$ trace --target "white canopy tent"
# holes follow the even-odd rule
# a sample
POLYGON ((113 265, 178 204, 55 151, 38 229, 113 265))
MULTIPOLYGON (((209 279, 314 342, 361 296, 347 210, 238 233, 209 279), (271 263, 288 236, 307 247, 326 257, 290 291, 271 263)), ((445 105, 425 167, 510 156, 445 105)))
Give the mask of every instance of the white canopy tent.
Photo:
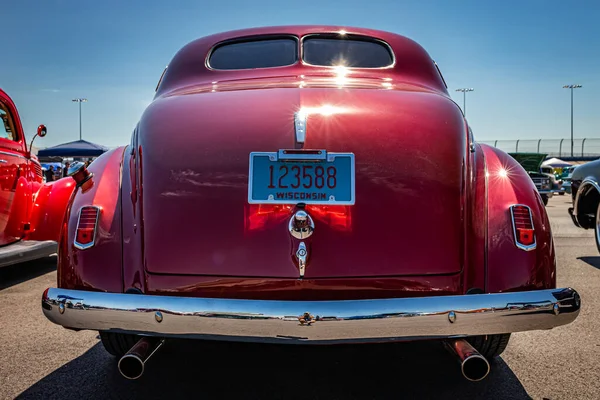
POLYGON ((545 160, 542 164, 542 166, 557 168, 562 168, 571 166, 573 165, 569 163, 557 158, 551 158, 547 160, 545 160))

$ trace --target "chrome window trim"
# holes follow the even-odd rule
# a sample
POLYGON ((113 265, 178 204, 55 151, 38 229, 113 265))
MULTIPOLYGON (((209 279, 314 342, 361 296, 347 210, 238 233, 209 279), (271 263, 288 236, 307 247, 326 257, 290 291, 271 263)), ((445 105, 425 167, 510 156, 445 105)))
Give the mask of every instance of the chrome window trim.
POLYGON ((391 55, 392 61, 390 65, 383 67, 344 67, 348 70, 385 70, 394 68, 397 60, 394 52, 391 46, 383 40, 370 36, 358 34, 344 33, 343 35, 336 31, 330 32, 313 33, 302 36, 299 47, 300 51, 299 57, 302 64, 307 66, 323 68, 338 68, 338 66, 332 66, 313 64, 304 61, 304 41, 313 37, 319 37, 319 36, 333 40, 344 40, 339 37, 346 38, 350 40, 373 42, 380 44, 387 48, 387 49, 391 55))
POLYGON ((78 219, 75 231, 74 242, 74 247, 80 250, 84 250, 93 247, 95 243, 97 233, 98 223, 99 218, 102 208, 98 206, 90 205, 80 207, 78 219), (91 243, 83 244, 77 242, 77 233, 79 226, 82 210, 85 208, 95 208, 97 211, 94 232, 91 243))
POLYGON ((446 88, 447 89, 448 87, 446 82, 444 78, 438 65, 435 60, 432 60, 435 66, 440 77, 446 88))
POLYGON ((510 206, 511 220, 513 232, 513 236, 515 241, 515 245, 519 248, 525 251, 530 251, 535 249, 537 245, 537 241, 535 233, 535 227, 533 222, 531 209, 529 206, 522 204, 514 204, 510 206), (534 231, 534 240, 533 244, 529 245, 524 245, 520 243, 517 238, 515 222, 514 217, 514 211, 513 211, 515 207, 523 207, 527 208, 529 212, 529 216, 532 228, 534 231))
POLYGON ((168 65, 164 68, 164 69, 160 76, 159 80, 155 88, 155 92, 157 92, 164 77, 167 71, 168 65))
POLYGON ((246 36, 224 40, 213 45, 207 54, 205 61, 205 68, 210 71, 220 72, 237 71, 266 70, 277 68, 283 68, 298 65, 301 59, 299 54, 300 40, 298 36, 291 34, 283 33, 270 34, 246 36), (291 39, 296 42, 295 55, 295 63, 272 67, 251 68, 229 69, 219 69, 211 67, 210 63, 210 59, 213 53, 216 49, 225 45, 238 43, 259 41, 268 40, 274 40, 277 39, 291 39))
POLYGON ((18 113, 16 109, 16 105, 10 106, 10 98, 5 102, 3 97, 2 99, 0 99, 1 109, 5 112, 8 117, 8 125, 11 130, 12 138, 6 137, 0 137, 0 140, 6 140, 12 143, 18 143, 21 139, 20 134, 16 126, 19 119, 18 113))

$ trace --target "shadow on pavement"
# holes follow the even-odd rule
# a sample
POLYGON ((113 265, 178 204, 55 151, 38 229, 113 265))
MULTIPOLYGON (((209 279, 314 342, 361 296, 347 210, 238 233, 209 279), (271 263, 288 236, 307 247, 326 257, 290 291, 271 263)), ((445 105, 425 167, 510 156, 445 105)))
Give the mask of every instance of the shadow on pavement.
POLYGON ((107 354, 99 343, 80 357, 49 374, 20 395, 19 399, 40 398, 49 399, 138 398, 142 399, 175 397, 180 398, 268 399, 273 398, 299 399, 426 398, 447 399, 464 398, 501 398, 526 399, 530 398, 518 379, 501 358, 492 363, 492 372, 485 380, 477 383, 467 381, 462 377, 458 363, 439 343, 431 342, 333 347, 316 347, 185 341, 168 342, 147 362, 145 375, 135 381, 125 380, 116 369, 116 360, 107 354))
POLYGON ((595 268, 600 269, 600 256, 582 256, 584 257, 580 257, 576 258, 586 263, 595 268))
POLYGON ((45 258, 26 262, 0 268, 0 290, 2 290, 50 272, 56 270, 57 264, 57 257, 55 256, 45 258))

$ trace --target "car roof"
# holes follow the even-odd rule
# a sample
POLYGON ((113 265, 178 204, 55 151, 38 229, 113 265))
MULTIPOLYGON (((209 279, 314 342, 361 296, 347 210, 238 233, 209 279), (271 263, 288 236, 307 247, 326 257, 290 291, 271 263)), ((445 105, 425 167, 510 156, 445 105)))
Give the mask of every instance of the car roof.
POLYGON ((226 41, 273 35, 290 35, 301 39, 305 36, 315 34, 332 34, 368 37, 388 43, 395 56, 395 63, 391 67, 378 69, 356 68, 364 76, 383 77, 422 86, 447 94, 446 85, 432 58, 422 46, 412 39, 395 33, 379 30, 349 26, 329 25, 286 25, 252 28, 235 30, 214 34, 191 41, 179 50, 168 65, 157 89, 157 96, 181 87, 216 81, 223 81, 248 78, 260 78, 278 75, 312 73, 331 73, 333 67, 322 67, 308 66, 301 62, 291 66, 258 69, 217 71, 209 69, 206 65, 207 58, 214 47, 226 41))

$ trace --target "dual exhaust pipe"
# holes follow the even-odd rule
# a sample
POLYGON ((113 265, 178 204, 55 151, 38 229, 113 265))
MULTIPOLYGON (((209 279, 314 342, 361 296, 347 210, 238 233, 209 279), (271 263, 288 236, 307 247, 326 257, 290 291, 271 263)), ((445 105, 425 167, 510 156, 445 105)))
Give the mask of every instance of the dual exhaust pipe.
MULTIPOLYGON (((490 370, 489 362, 470 344, 464 339, 459 339, 461 338, 444 341, 446 348, 455 355, 461 366, 461 371, 464 377, 470 381, 481 381, 489 374, 490 370)), ((133 380, 139 378, 143 375, 146 363, 151 357, 164 343, 165 339, 152 337, 143 337, 118 361, 118 367, 119 371, 125 378, 133 380)))

